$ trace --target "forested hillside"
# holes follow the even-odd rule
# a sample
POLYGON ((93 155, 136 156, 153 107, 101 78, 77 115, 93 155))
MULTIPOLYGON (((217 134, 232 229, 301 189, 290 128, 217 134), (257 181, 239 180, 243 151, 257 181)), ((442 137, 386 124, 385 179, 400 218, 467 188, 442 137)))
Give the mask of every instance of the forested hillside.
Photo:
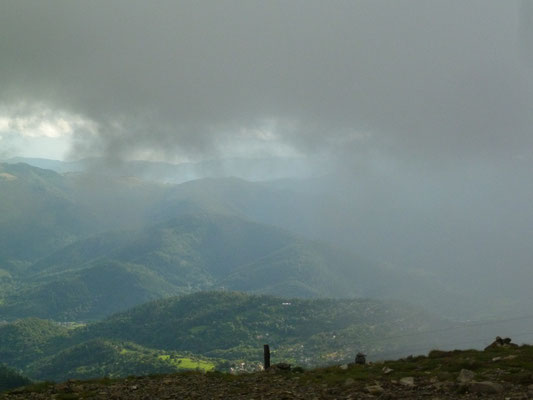
POLYGON ((3 365, 0 365, 0 392, 11 389, 27 385, 31 383, 29 379, 21 375, 15 371, 3 365))
MULTIPOLYGON (((204 369, 217 368, 227 370, 231 365, 245 363, 245 368, 252 369, 261 364, 263 344, 271 344, 274 359, 304 365, 318 365, 351 360, 358 351, 364 351, 374 358, 385 357, 406 345, 403 335, 411 335, 436 327, 448 327, 449 323, 426 314, 419 309, 399 304, 369 300, 290 299, 230 292, 203 292, 148 303, 89 325, 66 328, 45 320, 27 319, 0 326, 0 356, 7 364, 22 369, 30 378, 60 380, 69 377, 121 376, 199 368, 204 369)), ((423 338, 418 343, 430 348, 435 338, 423 338)))
POLYGON ((382 266, 334 246, 300 237, 283 229, 246 219, 247 205, 261 200, 269 190, 263 185, 256 186, 237 179, 211 180, 169 186, 145 183, 135 180, 83 174, 63 175, 22 164, 3 164, 3 179, 0 183, 0 193, 4 197, 0 232, 11 232, 3 240, 0 236, 0 319, 10 320, 22 317, 49 318, 62 321, 94 320, 153 299, 211 289, 227 289, 294 297, 358 297, 413 298, 411 287, 418 284, 420 294, 438 294, 440 289, 423 284, 420 277, 382 266))

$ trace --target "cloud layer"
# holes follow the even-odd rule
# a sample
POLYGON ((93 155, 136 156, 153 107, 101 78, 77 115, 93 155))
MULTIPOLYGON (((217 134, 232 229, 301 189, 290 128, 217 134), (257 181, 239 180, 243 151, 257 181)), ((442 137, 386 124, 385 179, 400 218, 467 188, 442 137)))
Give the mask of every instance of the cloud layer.
POLYGON ((242 139, 242 132, 255 132, 268 122, 272 128, 269 135, 303 153, 342 148, 348 155, 375 148, 405 158, 444 159, 480 156, 515 156, 530 151, 533 143, 531 108, 533 98, 531 61, 533 8, 527 2, 480 0, 331 1, 307 0, 255 2, 222 0, 201 2, 145 1, 118 0, 82 2, 3 2, 0 17, 0 99, 3 104, 36 102, 65 113, 79 114, 99 127, 98 136, 78 134, 76 152, 102 152, 118 156, 141 150, 168 154, 213 154, 242 139))

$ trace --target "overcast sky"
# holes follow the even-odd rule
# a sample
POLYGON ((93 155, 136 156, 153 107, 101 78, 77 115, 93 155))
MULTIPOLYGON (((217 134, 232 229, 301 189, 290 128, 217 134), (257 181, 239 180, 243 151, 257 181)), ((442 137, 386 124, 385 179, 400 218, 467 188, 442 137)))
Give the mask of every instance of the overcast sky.
POLYGON ((440 271, 450 284, 491 294, 504 291, 511 307, 522 292, 521 308, 531 309, 533 210, 533 0, 241 0, 184 1, 110 0, 0 0, 0 158, 17 155, 78 159, 91 156, 184 161, 212 158, 278 156, 303 158, 306 166, 319 159, 324 180, 311 180, 312 192, 321 190, 329 196, 326 203, 318 196, 299 232, 335 242, 372 259, 429 271, 440 271), (338 180, 329 169, 338 168, 338 180))
POLYGON ((32 145, 55 156, 71 141, 74 145, 69 156, 75 158, 101 154, 113 157, 149 157, 176 160, 246 153, 248 148, 256 155, 313 155, 326 152, 340 152, 347 161, 383 153, 390 158, 444 162, 478 158, 529 158, 532 150, 533 102, 533 3, 509 0, 416 0, 320 1, 316 0, 268 1, 131 1, 0 1, 0 145, 4 153, 27 151, 32 145))

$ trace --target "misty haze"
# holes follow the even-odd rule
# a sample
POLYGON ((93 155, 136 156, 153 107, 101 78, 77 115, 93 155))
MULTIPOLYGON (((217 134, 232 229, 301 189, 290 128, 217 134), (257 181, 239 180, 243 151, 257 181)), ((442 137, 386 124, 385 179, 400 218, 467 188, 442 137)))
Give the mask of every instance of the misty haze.
MULTIPOLYGON (((149 385, 132 394, 140 384, 119 380, 113 392, 87 386, 80 398, 259 398, 279 395, 247 386, 252 379, 287 379, 289 398, 368 398, 392 393, 390 398, 415 398, 420 388, 446 399, 480 392, 488 396, 533 396, 533 347, 533 331, 533 1, 497 0, 211 1, 0 1, 0 391, 37 382, 171 374, 167 397, 149 385), (243 391, 232 393, 225 374, 243 374, 243 391), (324 374, 335 376, 328 381, 332 392, 317 392, 324 374), (265 343, 272 349, 273 369, 266 363, 265 343)), ((40 384, 39 399, 63 390, 40 384)), ((16 390, 5 399, 28 398, 28 392, 16 390)))

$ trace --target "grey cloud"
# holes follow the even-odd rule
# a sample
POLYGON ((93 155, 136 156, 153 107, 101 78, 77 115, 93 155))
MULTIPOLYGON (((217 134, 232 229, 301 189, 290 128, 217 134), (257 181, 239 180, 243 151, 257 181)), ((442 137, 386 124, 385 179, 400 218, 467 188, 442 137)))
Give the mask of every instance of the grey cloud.
POLYGON ((265 119, 279 120, 281 139, 307 152, 344 142, 355 132, 370 132, 368 140, 355 140, 355 148, 382 147, 396 156, 429 158, 470 157, 474 155, 513 155, 532 147, 530 107, 533 99, 531 72, 529 67, 532 8, 528 2, 476 0, 334 1, 171 1, 122 1, 60 2, 2 2, 0 16, 1 84, 0 95, 4 102, 33 99, 87 116, 101 125, 99 138, 79 141, 77 149, 120 154, 144 148, 170 152, 215 152, 220 135, 230 141, 234 130, 258 125, 265 119))

